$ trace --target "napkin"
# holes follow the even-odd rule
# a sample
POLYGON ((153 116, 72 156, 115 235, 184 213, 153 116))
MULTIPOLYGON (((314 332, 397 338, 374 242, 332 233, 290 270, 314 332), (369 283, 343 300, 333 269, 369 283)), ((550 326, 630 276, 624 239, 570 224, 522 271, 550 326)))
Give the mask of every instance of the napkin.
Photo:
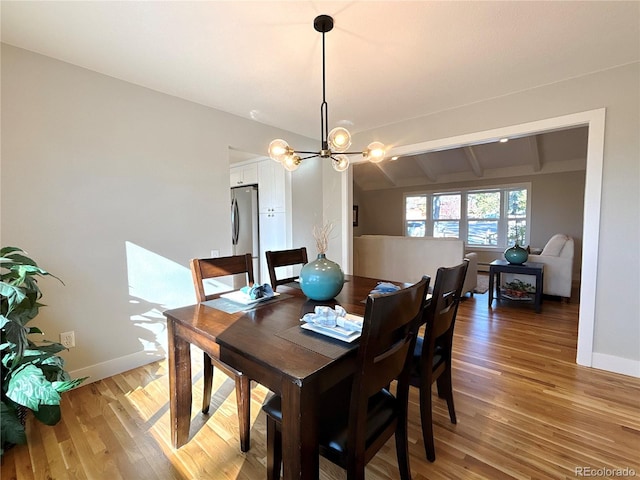
POLYGON ((376 294, 389 293, 394 292, 400 290, 400 287, 394 284, 387 282, 379 282, 376 287, 376 288, 371 291, 370 294, 376 294))
POLYGON ((265 297, 271 297, 275 295, 272 288, 269 284, 265 283, 266 284, 260 285, 255 284, 252 286, 246 286, 241 288, 240 291, 248 295, 253 300, 265 297))
POLYGON ((362 319, 351 316, 347 314, 343 307, 336 305, 334 309, 328 306, 316 306, 313 313, 308 313, 304 315, 301 321, 318 325, 325 327, 334 327, 338 326, 351 331, 361 331, 362 327, 362 319))

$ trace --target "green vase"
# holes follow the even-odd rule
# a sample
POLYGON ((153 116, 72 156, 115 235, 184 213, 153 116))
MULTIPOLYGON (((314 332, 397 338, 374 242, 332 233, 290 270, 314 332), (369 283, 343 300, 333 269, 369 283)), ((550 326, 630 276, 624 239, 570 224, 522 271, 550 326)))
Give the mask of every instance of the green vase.
POLYGON ((527 250, 521 247, 516 243, 515 245, 509 248, 504 251, 504 256, 507 261, 511 264, 520 265, 526 262, 528 258, 528 254, 527 250))
POLYGON ((317 301, 325 301, 333 298, 341 292, 344 282, 344 274, 340 266, 336 263, 326 258, 325 254, 318 254, 317 259, 304 265, 300 272, 299 278, 302 291, 309 299, 317 301))

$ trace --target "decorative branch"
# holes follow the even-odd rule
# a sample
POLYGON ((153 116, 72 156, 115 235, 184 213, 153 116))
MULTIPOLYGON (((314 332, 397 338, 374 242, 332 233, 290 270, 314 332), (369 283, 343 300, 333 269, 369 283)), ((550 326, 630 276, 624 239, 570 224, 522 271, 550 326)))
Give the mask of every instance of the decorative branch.
POLYGON ((317 250, 319 254, 325 254, 328 249, 329 240, 329 236, 334 227, 333 223, 329 222, 325 222, 322 226, 314 225, 313 230, 313 235, 316 241, 317 250))

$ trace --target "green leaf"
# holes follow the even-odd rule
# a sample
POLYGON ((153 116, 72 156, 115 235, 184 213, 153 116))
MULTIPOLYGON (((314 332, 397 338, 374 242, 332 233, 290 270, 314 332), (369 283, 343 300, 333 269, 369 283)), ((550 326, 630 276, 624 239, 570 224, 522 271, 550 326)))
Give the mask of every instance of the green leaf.
POLYGON ((43 423, 50 426, 57 424, 61 418, 61 410, 59 405, 41 405, 39 410, 33 412, 35 417, 36 418, 43 423))
POLYGON ((60 393, 70 390, 78 386, 89 377, 84 377, 68 381, 58 382, 53 382, 53 387, 60 393))
POLYGON ((16 264, 21 265, 25 265, 34 266, 37 268, 36 262, 32 259, 22 254, 24 251, 20 250, 22 253, 14 253, 18 251, 14 249, 14 251, 10 253, 3 256, 16 264))
POLYGON ((0 257, 4 257, 13 252, 22 252, 24 251, 20 248, 16 247, 4 247, 0 248, 0 257))
POLYGON ((22 325, 14 321, 6 323, 4 328, 5 338, 7 342, 9 342, 14 346, 13 350, 15 351, 16 356, 14 360, 14 367, 21 358, 24 351, 28 346, 27 331, 22 325))
POLYGON ((6 394, 8 398, 19 404, 27 407, 34 411, 38 411, 40 405, 59 405, 60 401, 60 396, 51 383, 45 377, 42 371, 34 365, 26 365, 15 372, 10 378, 6 394))
POLYGON ((25 290, 17 286, 12 285, 2 282, 4 283, 0 283, 0 294, 8 299, 10 304, 13 303, 19 303, 23 301, 26 297, 25 290))
POLYGON ((3 447, 7 444, 26 444, 26 437, 25 430, 18 417, 15 408, 4 403, 6 402, 0 402, 0 417, 2 420, 0 423, 2 447, 3 447))

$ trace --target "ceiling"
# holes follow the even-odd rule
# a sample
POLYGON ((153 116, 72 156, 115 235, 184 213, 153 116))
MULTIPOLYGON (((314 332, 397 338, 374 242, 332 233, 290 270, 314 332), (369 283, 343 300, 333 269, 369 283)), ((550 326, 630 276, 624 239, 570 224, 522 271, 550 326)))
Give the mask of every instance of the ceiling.
POLYGON ((362 190, 372 190, 433 184, 456 183, 488 178, 500 178, 585 170, 587 149, 588 133, 587 126, 550 132, 519 138, 511 138, 505 143, 493 142, 401 157, 396 160, 389 160, 376 164, 365 162, 353 164, 353 176, 355 184, 362 190))
MULTIPOLYGON (((612 1, 359 1, 340 2, 318 1, 120 1, 0 1, 1 41, 149 88, 313 138, 319 137, 319 108, 322 98, 321 35, 313 29, 313 19, 320 13, 334 16, 335 28, 326 35, 327 96, 330 128, 340 123, 355 133, 635 62, 640 61, 640 1, 612 1)), ((549 133, 526 139, 514 139, 506 144, 488 144, 420 155, 379 164, 354 164, 354 176, 360 188, 369 189, 489 177, 501 173, 529 174, 556 168, 575 169, 584 158, 587 134, 584 130, 549 133)))

